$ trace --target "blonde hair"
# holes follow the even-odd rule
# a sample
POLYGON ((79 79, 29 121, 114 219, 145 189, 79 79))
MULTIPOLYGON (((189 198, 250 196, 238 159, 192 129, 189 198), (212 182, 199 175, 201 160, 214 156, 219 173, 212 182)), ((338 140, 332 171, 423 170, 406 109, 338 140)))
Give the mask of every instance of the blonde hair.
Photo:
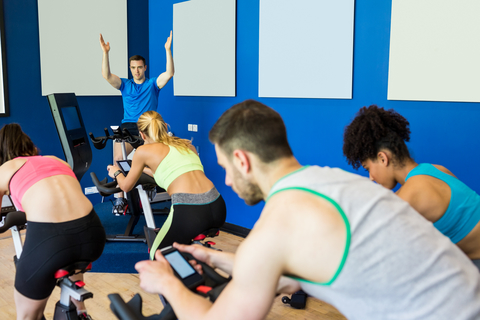
POLYGON ((157 142, 176 147, 180 151, 186 151, 190 150, 191 142, 188 140, 179 138, 168 134, 168 125, 164 121, 161 115, 155 111, 147 111, 140 116, 137 122, 138 129, 151 139, 157 142))

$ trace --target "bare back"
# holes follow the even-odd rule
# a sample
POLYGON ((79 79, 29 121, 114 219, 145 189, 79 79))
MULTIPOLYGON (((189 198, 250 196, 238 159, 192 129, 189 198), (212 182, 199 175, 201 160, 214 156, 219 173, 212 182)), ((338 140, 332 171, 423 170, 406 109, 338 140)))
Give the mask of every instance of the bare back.
MULTIPOLYGON (((24 194, 21 202, 28 221, 43 222, 61 222, 68 221, 80 218, 89 214, 93 207, 89 200, 83 195, 80 184, 75 178, 65 175, 56 175, 41 180, 32 185, 24 194)), ((2 178, 0 182, 0 190, 1 194, 10 194, 9 185, 10 181, 13 176, 25 163, 28 159, 22 158, 9 161, 0 167, 0 174, 2 178)), ((55 157, 50 157, 59 161, 59 165, 68 165, 67 163, 55 157)))
MULTIPOLYGON (((205 176, 204 172, 198 170, 186 172, 175 179, 169 186, 167 191, 169 195, 177 193, 188 193, 195 194, 207 192, 213 188, 214 184, 205 176)), ((160 164, 170 151, 170 147, 162 143, 150 143, 138 148, 134 156, 134 162, 138 161, 142 162, 154 172, 155 172, 160 164), (137 159, 135 157, 138 153, 137 159)), ((196 150, 192 147, 192 151, 196 152, 196 150)))

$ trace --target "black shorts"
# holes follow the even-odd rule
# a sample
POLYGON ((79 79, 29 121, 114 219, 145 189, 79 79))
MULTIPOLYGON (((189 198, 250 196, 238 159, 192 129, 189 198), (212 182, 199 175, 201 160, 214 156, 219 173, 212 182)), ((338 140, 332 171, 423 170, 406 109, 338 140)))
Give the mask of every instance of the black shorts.
POLYGON ((16 266, 15 287, 18 292, 30 299, 41 300, 49 297, 56 284, 56 280, 54 276, 56 271, 68 265, 78 261, 95 261, 102 255, 106 240, 105 230, 93 208, 88 215, 76 220, 58 223, 28 222, 24 248, 16 266))
MULTIPOLYGON (((153 246, 153 250, 161 249, 171 245, 175 242, 182 244, 190 244, 193 238, 206 231, 212 228, 219 228, 223 226, 226 218, 226 206, 223 198, 214 188, 210 191, 214 191, 218 194, 215 199, 207 203, 194 203, 197 201, 185 201, 181 203, 174 203, 176 194, 172 195, 172 207, 169 215, 166 221, 158 233, 153 246)), ((196 195, 191 195, 194 199, 196 195)))

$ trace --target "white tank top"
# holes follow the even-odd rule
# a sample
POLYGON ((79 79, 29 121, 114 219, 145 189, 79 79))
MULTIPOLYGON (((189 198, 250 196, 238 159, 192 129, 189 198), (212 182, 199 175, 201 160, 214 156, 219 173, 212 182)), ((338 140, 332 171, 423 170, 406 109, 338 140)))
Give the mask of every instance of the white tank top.
MULTIPOLYGON (((302 168, 280 179, 272 188, 270 196, 283 190, 300 188, 326 199, 337 207, 347 226, 347 246, 342 264, 333 280, 325 284, 314 283, 304 279, 299 279, 302 289, 310 295, 333 305, 349 319, 373 320, 402 319, 409 320, 418 319, 447 320, 480 319, 480 274, 468 257, 408 204, 389 190, 372 182, 366 178, 335 168, 312 166, 302 168)), ((301 219, 301 213, 296 213, 291 219, 301 219)))

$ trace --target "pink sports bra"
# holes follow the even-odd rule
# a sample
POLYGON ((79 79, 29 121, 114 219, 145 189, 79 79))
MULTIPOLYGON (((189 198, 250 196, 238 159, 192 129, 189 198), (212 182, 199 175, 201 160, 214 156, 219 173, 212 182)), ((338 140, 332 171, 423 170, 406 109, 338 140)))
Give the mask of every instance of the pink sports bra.
POLYGON ((28 160, 25 163, 12 177, 9 184, 10 194, 13 201, 17 209, 23 211, 21 203, 23 196, 28 189, 37 182, 45 178, 58 175, 68 175, 74 177, 76 180, 76 177, 72 170, 66 165, 55 159, 47 157, 37 156, 30 156, 28 157, 18 157, 15 159, 24 158, 28 160))

